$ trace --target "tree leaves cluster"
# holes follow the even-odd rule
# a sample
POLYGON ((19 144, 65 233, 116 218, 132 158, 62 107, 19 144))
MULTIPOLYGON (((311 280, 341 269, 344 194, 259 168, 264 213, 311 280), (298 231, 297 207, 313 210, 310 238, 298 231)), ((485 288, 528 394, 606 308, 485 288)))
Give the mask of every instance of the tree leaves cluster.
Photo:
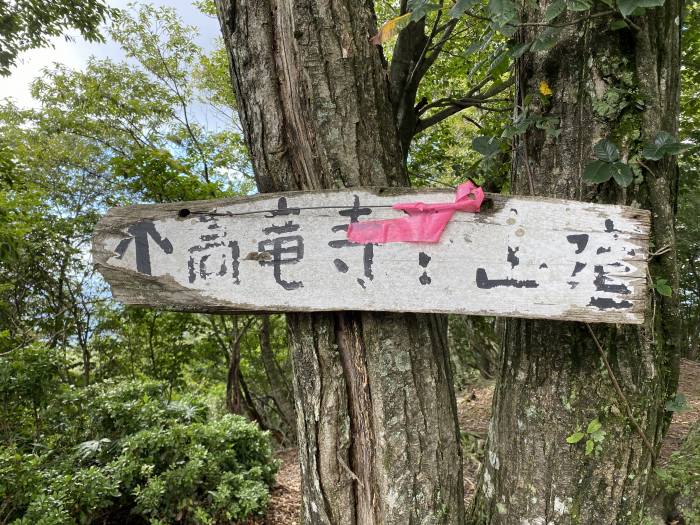
POLYGON ((0 0, 0 76, 10 75, 10 69, 16 62, 19 53, 31 49, 47 46, 51 38, 59 36, 71 29, 77 30, 82 37, 89 41, 101 41, 102 37, 99 31, 100 26, 114 10, 108 7, 108 3, 102 0, 0 0))

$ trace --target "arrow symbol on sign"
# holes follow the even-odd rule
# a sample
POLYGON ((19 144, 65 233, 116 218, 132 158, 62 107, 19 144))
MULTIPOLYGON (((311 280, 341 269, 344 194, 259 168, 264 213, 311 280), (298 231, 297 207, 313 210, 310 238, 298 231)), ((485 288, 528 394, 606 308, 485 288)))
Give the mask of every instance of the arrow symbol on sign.
POLYGON ((129 227, 127 231, 131 236, 121 241, 118 245, 115 250, 118 259, 122 259, 131 241, 134 240, 136 265, 138 272, 152 276, 148 238, 150 236, 161 249, 167 254, 173 253, 173 247, 170 241, 166 238, 162 238, 159 232, 157 231, 153 222, 149 220, 143 220, 129 227))

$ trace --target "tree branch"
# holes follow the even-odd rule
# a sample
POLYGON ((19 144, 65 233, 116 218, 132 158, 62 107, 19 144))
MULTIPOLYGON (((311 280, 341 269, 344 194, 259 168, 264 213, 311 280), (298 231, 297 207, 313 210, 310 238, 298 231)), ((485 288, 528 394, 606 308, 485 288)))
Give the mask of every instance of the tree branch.
POLYGON ((435 113, 424 119, 419 119, 415 128, 414 135, 469 107, 477 107, 483 109, 490 110, 494 109, 484 106, 485 103, 494 102, 493 97, 501 93, 513 85, 514 80, 512 77, 506 81, 493 87, 481 95, 475 96, 468 96, 458 99, 443 99, 427 105, 422 109, 421 113, 425 113, 426 110, 437 107, 444 107, 444 109, 435 113))

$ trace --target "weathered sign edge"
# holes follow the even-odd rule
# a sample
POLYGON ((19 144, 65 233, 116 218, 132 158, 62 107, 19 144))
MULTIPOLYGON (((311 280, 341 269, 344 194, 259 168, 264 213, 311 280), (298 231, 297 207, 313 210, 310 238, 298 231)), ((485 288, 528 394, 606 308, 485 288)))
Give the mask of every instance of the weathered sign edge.
MULTIPOLYGON (((373 187, 354 187, 356 188, 272 193, 219 199, 150 204, 139 204, 110 208, 97 224, 92 237, 91 253, 94 267, 103 275, 110 286, 114 298, 123 303, 139 307, 161 307, 169 310, 207 313, 320 312, 345 311, 337 308, 329 309, 290 308, 261 310, 256 306, 237 303, 228 308, 223 304, 214 308, 201 304, 202 296, 197 292, 184 287, 166 277, 150 277, 131 270, 112 267, 105 262, 114 254, 103 248, 102 238, 112 235, 123 235, 123 225, 133 218, 148 218, 142 211, 147 210, 154 212, 150 218, 155 220, 163 217, 164 213, 171 212, 175 214, 184 208, 194 212, 210 212, 214 208, 271 199, 316 194, 343 193, 352 194, 360 191, 384 197, 423 194, 444 194, 449 198, 455 194, 450 190, 437 188, 373 187), (132 295, 118 291, 120 287, 125 291, 138 289, 142 292, 156 292, 162 296, 171 296, 168 301, 152 300, 141 302, 132 295)), ((492 204, 485 212, 491 212, 504 207, 508 201, 515 199, 550 203, 564 205, 570 203, 578 205, 615 206, 624 217, 638 221, 648 228, 651 221, 651 211, 622 205, 609 205, 544 197, 486 193, 486 198, 491 200, 492 204)), ((615 322, 615 312, 609 312, 610 321, 588 316, 586 312, 573 309, 557 317, 536 315, 529 312, 526 317, 521 312, 501 313, 502 317, 524 317, 531 319, 541 319, 596 322, 615 322)), ((631 240, 648 246, 648 234, 630 235, 631 240)), ((644 324, 643 307, 642 312, 633 322, 620 316, 619 321, 628 324, 644 324)), ((420 313, 461 313, 458 309, 444 310, 427 310, 420 313)), ((493 312, 464 311, 469 315, 494 315, 493 312)), ((227 303, 219 299, 219 303, 227 303)))

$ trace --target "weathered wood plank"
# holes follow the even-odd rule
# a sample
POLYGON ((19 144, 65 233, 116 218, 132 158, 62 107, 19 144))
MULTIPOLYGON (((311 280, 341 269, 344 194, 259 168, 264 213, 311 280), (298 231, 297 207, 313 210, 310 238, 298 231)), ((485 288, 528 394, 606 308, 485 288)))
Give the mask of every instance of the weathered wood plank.
POLYGON ((646 269, 650 215, 646 210, 562 200, 491 195, 479 214, 456 213, 438 244, 404 243, 348 245, 344 228, 349 222, 402 217, 389 205, 404 201, 451 202, 455 194, 449 191, 420 191, 366 188, 350 190, 259 195, 245 198, 112 208, 98 224, 93 239, 93 260, 111 287, 115 298, 126 303, 200 312, 368 310, 455 313, 620 323, 642 323, 647 290, 646 269), (236 214, 278 209, 266 213, 236 214), (206 213, 229 214, 215 217, 206 213))

